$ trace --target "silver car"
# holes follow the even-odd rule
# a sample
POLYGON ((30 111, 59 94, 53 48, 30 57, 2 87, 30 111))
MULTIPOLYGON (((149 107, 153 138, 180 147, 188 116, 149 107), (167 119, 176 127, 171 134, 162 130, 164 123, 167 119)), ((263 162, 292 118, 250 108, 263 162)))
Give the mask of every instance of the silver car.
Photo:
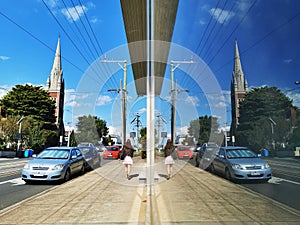
POLYGON ((263 180, 267 181, 272 178, 272 174, 271 169, 267 162, 262 159, 256 154, 251 150, 245 147, 234 147, 221 147, 215 156, 210 167, 212 172, 221 174, 225 176, 229 180, 235 181, 240 180, 263 180))
POLYGON ((81 152, 78 147, 51 147, 44 150, 37 156, 35 157, 26 164, 22 170, 22 178, 25 182, 36 181, 64 180, 65 181, 69 180, 72 175, 76 173, 84 173, 86 165, 85 166, 85 161, 81 152))

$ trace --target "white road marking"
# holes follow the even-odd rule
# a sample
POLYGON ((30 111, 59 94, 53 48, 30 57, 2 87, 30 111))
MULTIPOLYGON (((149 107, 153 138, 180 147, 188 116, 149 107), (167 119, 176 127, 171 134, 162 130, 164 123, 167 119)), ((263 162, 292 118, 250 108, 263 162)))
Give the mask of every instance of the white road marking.
POLYGON ((274 176, 267 182, 274 184, 281 184, 279 183, 283 181, 286 182, 291 183, 296 185, 300 185, 300 183, 295 181, 285 179, 277 177, 274 177, 274 176))
POLYGON ((12 183, 13 186, 22 185, 26 184, 24 183, 26 182, 21 179, 23 178, 16 178, 9 180, 0 182, 0 186, 2 184, 8 183, 12 183))

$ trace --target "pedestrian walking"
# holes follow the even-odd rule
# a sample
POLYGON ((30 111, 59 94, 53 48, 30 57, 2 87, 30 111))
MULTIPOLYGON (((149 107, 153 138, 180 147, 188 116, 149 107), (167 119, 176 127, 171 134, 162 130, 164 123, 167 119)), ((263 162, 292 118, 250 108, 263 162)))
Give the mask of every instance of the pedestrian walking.
POLYGON ((175 163, 173 158, 172 155, 173 152, 175 148, 173 145, 171 140, 169 139, 168 138, 167 143, 164 149, 165 157, 165 164, 167 168, 167 172, 168 176, 167 179, 170 179, 173 175, 173 164, 175 163))
POLYGON ((130 177, 130 174, 131 168, 133 164, 132 155, 133 157, 133 148, 130 142, 130 140, 126 140, 128 141, 124 144, 123 149, 124 159, 123 163, 125 167, 125 176, 129 181, 130 177))

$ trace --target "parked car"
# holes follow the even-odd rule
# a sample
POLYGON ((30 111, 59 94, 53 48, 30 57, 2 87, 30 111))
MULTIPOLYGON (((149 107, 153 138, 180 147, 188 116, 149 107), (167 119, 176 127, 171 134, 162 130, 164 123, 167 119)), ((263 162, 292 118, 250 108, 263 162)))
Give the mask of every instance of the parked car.
POLYGON ((195 159, 195 166, 197 167, 201 166, 200 167, 206 170, 210 170, 211 163, 214 158, 215 154, 218 152, 219 148, 219 146, 215 144, 205 144, 200 147, 200 149, 196 152, 195 159))
POLYGON ((94 144, 93 144, 89 142, 82 142, 78 144, 77 147, 91 147, 95 148, 94 144))
POLYGON ((120 155, 121 151, 119 146, 106 146, 106 148, 103 152, 103 159, 119 159, 120 157, 120 155))
POLYGON ((194 156, 192 148, 189 146, 177 146, 176 150, 177 156, 180 159, 192 159, 194 156))
POLYGON ((101 158, 100 151, 99 153, 95 147, 90 147, 84 146, 86 147, 78 147, 82 153, 84 158, 86 162, 86 169, 94 169, 101 166, 101 158))
POLYGON ((231 147, 221 147, 215 156, 212 162, 211 167, 211 171, 214 173, 218 173, 224 175, 226 179, 234 181, 241 180, 262 180, 267 181, 272 178, 272 174, 271 169, 267 162, 262 159, 254 152, 246 147, 235 147, 229 146, 231 147))
POLYGON ((26 164, 22 170, 22 178, 25 182, 36 181, 44 181, 61 180, 68 181, 73 174, 80 173, 84 173, 86 167, 84 158, 79 148, 75 147, 51 147, 43 150, 40 154, 36 156, 26 164))

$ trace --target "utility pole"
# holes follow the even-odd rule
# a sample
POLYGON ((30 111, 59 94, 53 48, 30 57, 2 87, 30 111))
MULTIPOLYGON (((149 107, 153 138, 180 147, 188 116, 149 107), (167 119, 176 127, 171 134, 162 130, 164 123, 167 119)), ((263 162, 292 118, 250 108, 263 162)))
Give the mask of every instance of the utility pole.
POLYGON ((131 124, 135 123, 136 124, 135 126, 137 129, 137 136, 136 134, 137 140, 137 145, 139 149, 139 127, 143 126, 142 125, 142 124, 139 118, 140 118, 139 112, 138 114, 137 112, 134 119, 132 119, 131 124))
POLYGON ((171 101, 171 139, 173 144, 175 144, 175 138, 176 118, 176 99, 177 93, 184 92, 189 92, 189 90, 179 90, 175 87, 174 82, 174 72, 180 65, 181 64, 191 64, 196 63, 192 60, 188 61, 177 61, 171 60, 170 64, 171 68, 170 70, 171 74, 171 89, 170 93, 171 101))
POLYGON ((123 87, 122 89, 122 80, 120 80, 120 88, 118 89, 110 89, 107 91, 115 91, 119 93, 120 93, 120 99, 122 107, 122 145, 124 145, 126 141, 126 109, 127 91, 127 60, 108 60, 105 58, 104 60, 100 60, 100 62, 109 63, 117 63, 121 68, 124 72, 124 76, 123 87), (123 66, 120 64, 123 63, 123 66))
POLYGON ((269 118, 269 119, 271 123, 271 127, 272 137, 272 141, 273 149, 275 152, 275 147, 276 143, 275 145, 274 132, 274 124, 276 126, 277 125, 275 121, 270 117, 269 118))
POLYGON ((25 118, 26 117, 21 117, 23 118, 20 118, 18 122, 15 124, 19 125, 19 131, 17 137, 18 141, 17 148, 17 154, 20 150, 22 135, 22 123, 25 118))
POLYGON ((161 126, 163 128, 164 126, 162 125, 167 123, 165 119, 162 117, 160 113, 158 113, 157 117, 156 115, 157 119, 156 124, 158 136, 158 146, 160 143, 160 139, 161 135, 160 130, 161 126), (162 122, 164 123, 161 123, 162 122))

